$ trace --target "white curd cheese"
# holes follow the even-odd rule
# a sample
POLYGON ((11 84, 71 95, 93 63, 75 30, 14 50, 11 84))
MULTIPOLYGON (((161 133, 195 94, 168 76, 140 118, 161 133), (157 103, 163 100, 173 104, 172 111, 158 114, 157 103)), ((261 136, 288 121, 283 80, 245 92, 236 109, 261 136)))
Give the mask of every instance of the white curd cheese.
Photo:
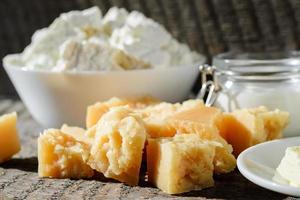
POLYGON ((117 70, 147 68, 151 67, 156 68, 193 64, 199 61, 204 61, 203 57, 189 49, 187 45, 181 44, 170 35, 164 27, 140 13, 136 11, 129 12, 122 8, 113 7, 102 18, 102 13, 98 7, 93 7, 82 11, 73 11, 66 13, 60 15, 49 27, 36 31, 32 37, 31 44, 25 48, 24 52, 20 56, 20 65, 24 66, 28 69, 42 69, 58 71, 73 70, 84 70, 88 71, 101 70, 117 70))
POLYGON ((68 39, 72 37, 79 37, 84 28, 89 27, 100 28, 101 26, 102 13, 98 8, 94 7, 83 11, 72 11, 68 13, 62 14, 47 28, 42 29, 37 31, 32 37, 32 41, 30 45, 25 49, 22 55, 22 60, 27 68, 39 68, 48 69, 52 68, 56 65, 59 58, 59 49, 62 44, 68 39))

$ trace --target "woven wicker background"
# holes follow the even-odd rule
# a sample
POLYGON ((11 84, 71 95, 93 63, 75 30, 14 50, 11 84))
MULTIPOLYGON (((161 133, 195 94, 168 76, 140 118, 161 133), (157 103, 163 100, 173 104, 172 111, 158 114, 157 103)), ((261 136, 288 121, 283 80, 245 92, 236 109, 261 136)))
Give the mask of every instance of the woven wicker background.
MULTIPOLYGON (((191 48, 208 56, 209 60, 214 55, 218 53, 230 50, 249 51, 271 51, 291 49, 298 49, 300 46, 300 0, 0 0, 0 58, 9 53, 20 52, 30 42, 30 38, 35 30, 49 25, 60 13, 75 9, 83 9, 94 5, 98 5, 104 13, 112 6, 124 7, 130 10, 138 10, 142 12, 147 16, 152 18, 164 25, 173 35, 181 41, 188 43, 191 48)), ((0 65, 0 95, 16 95, 16 94, 4 71, 0 65)))

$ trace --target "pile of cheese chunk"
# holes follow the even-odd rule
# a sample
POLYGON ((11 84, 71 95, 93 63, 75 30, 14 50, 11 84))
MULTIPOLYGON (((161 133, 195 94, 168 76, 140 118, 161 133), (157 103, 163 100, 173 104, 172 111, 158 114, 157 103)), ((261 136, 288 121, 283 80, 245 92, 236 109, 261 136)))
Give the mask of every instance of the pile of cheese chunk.
POLYGON ((97 173, 102 173, 105 177, 114 179, 129 185, 137 185, 140 178, 145 178, 152 184, 169 194, 177 194, 209 187, 214 185, 213 175, 228 173, 235 169, 236 163, 235 157, 244 149, 258 143, 281 137, 281 132, 288 125, 289 114, 278 110, 270 111, 266 107, 238 110, 231 113, 223 113, 218 108, 205 106, 201 100, 189 100, 182 103, 173 104, 159 101, 149 97, 127 99, 113 98, 107 101, 97 103, 88 107, 86 121, 86 129, 64 125, 61 129, 49 129, 44 131, 38 139, 38 158, 39 164, 38 171, 40 177, 63 178, 91 178, 97 173), (147 177, 140 177, 140 170, 142 161, 146 162, 147 168, 147 177))
MULTIPOLYGON (((173 104, 159 101, 149 97, 126 99, 115 98, 89 106, 87 110, 86 129, 64 125, 59 129, 47 129, 38 137, 38 172, 40 177, 61 178, 91 178, 101 172, 105 177, 115 179, 130 185, 137 185, 140 179, 145 179, 165 192, 171 194, 176 194, 209 187, 214 185, 213 175, 228 173, 235 169, 236 163, 235 157, 243 150, 253 145, 269 140, 280 138, 283 130, 287 126, 289 119, 289 113, 278 110, 270 111, 265 107, 237 110, 231 113, 223 113, 218 108, 205 106, 201 100, 189 100, 182 103, 173 104), (140 177, 140 170, 143 160, 147 166, 147 177, 140 177)), ((13 113, 0 116, 0 163, 8 160, 21 149, 17 128, 17 113, 13 113)))

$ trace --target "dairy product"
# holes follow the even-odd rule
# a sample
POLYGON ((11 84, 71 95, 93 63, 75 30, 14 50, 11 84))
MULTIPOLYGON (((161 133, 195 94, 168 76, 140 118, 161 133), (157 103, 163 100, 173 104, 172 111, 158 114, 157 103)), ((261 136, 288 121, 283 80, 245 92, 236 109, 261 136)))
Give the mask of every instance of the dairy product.
MULTIPOLYGON (((29 69, 51 69, 55 67, 60 57, 59 54, 59 50, 60 46, 64 44, 68 39, 73 38, 84 38, 85 33, 84 29, 100 30, 101 25, 102 13, 98 8, 94 7, 83 11, 73 11, 66 13, 61 14, 59 18, 55 19, 53 23, 47 28, 36 31, 32 37, 32 41, 30 45, 26 48, 21 56, 21 64, 23 64, 29 69)), ((99 36, 99 40, 105 42, 104 38, 99 36)))
POLYGON ((79 141, 86 144, 87 146, 91 147, 91 146, 93 142, 93 138, 89 136, 86 130, 82 128, 78 127, 73 127, 65 124, 61 127, 60 131, 72 137, 78 141, 79 141))
POLYGON ((134 110, 141 114, 142 119, 144 120, 147 131, 148 136, 153 138, 162 137, 171 137, 175 135, 177 131, 174 127, 170 126, 168 119, 170 117, 177 113, 179 113, 183 111, 195 108, 200 108, 204 106, 203 102, 200 100, 187 100, 189 101, 185 101, 182 103, 175 103, 175 104, 164 102, 159 103, 152 105, 150 105, 144 108, 140 109, 136 109, 134 110))
POLYGON ((288 147, 285 152, 285 154, 276 170, 273 180, 281 182, 284 182, 292 186, 300 188, 300 146, 294 146, 292 147, 288 147))
POLYGON ((178 113, 168 118, 168 122, 172 127, 176 129, 177 133, 182 134, 189 134, 193 133, 198 135, 202 139, 210 141, 216 141, 223 145, 217 146, 215 151, 215 155, 213 163, 214 165, 214 172, 219 174, 222 173, 227 173, 235 169, 236 164, 236 160, 232 153, 233 150, 231 145, 226 142, 220 135, 218 130, 217 125, 222 118, 222 113, 218 108, 210 107, 203 106, 194 108, 184 111, 178 113))
POLYGON ((115 97, 103 102, 98 102, 92 105, 88 106, 87 110, 86 121, 86 127, 89 128, 97 124, 97 123, 103 114, 107 112, 110 108, 114 107, 127 105, 131 108, 143 108, 150 105, 158 103, 158 100, 155 99, 151 97, 146 97, 126 98, 120 98, 115 97))
POLYGON ((192 51, 185 45, 178 42, 159 24, 136 11, 129 13, 124 9, 112 7, 103 18, 99 7, 93 7, 82 11, 73 11, 61 14, 49 27, 36 31, 32 37, 32 42, 24 51, 20 56, 19 61, 13 60, 14 64, 30 69, 44 69, 58 71, 64 71, 77 70, 81 71, 114 70, 124 70, 175 66, 178 65, 189 65, 204 59, 200 55, 192 51))
POLYGON ((289 119, 289 113, 276 109, 272 111, 268 110, 265 106, 261 106, 256 108, 235 110, 231 113, 227 113, 223 115, 223 119, 218 123, 218 127, 222 136, 233 146, 234 152, 236 156, 242 151, 247 148, 256 144, 270 140, 281 138, 283 129, 288 125, 289 119))
POLYGON ((96 129, 95 138, 90 153, 88 163, 91 167, 99 172, 103 173, 105 177, 116 179, 129 185, 137 185, 138 183, 144 145, 146 138, 146 130, 143 121, 131 111, 125 107, 113 107, 108 112, 103 115, 97 125, 96 129))
POLYGON ((86 163, 89 155, 90 146, 83 142, 77 140, 73 137, 59 130, 54 129, 50 129, 45 131, 38 137, 38 173, 40 177, 63 178, 87 178, 93 176, 94 172, 92 168, 86 163))
POLYGON ((164 138, 148 139, 147 150, 147 162, 148 180, 163 191, 170 194, 175 194, 187 192, 193 190, 199 190, 203 188, 214 186, 213 173, 214 168, 213 163, 213 159, 215 155, 215 147, 219 143, 202 140, 197 134, 186 134, 184 135, 177 135, 171 138, 164 138))
POLYGON ((118 70, 139 69, 148 68, 151 66, 145 62, 127 54, 122 50, 117 49, 110 46, 106 44, 102 44, 97 38, 89 39, 83 42, 80 40, 73 38, 74 39, 69 39, 60 47, 59 56, 60 58, 57 62, 57 66, 55 66, 54 70, 62 71, 75 69, 84 71, 87 70, 118 70))
POLYGON ((112 45, 140 58, 150 63, 154 66, 160 67, 164 67, 172 65, 192 64, 198 55, 190 51, 186 45, 178 43, 166 30, 166 29, 151 19, 145 17, 143 14, 136 11, 129 13, 127 18, 124 22, 123 26, 114 30, 110 39, 112 45))
POLYGON ((218 97, 216 100, 216 106, 221 108, 225 111, 230 112, 239 109, 246 108, 250 108, 257 107, 262 105, 266 106, 270 109, 278 109, 290 112, 290 123, 286 128, 284 132, 284 136, 290 137, 291 136, 298 136, 300 130, 298 122, 300 121, 300 107, 297 102, 300 102, 300 96, 299 81, 295 80, 291 78, 288 82, 275 81, 247 82, 241 82, 227 81, 226 84, 222 84, 222 90, 218 93, 218 97))
POLYGON ((15 113, 12 113, 0 116, 0 163, 1 163, 8 160, 9 159, 15 154, 19 152, 21 148, 20 141, 18 134, 17 127, 17 114, 15 113))

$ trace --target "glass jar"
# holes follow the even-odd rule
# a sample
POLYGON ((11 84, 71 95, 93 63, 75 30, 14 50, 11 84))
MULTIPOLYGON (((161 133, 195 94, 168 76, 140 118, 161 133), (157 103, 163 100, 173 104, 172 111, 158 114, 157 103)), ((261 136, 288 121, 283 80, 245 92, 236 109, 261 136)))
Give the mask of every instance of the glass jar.
POLYGON ((217 55, 213 59, 213 65, 216 68, 214 84, 217 89, 215 89, 217 96, 214 103, 225 111, 231 111, 236 109, 256 107, 263 105, 271 109, 278 109, 290 112, 290 124, 284 132, 284 136, 293 136, 300 135, 300 52, 283 52, 281 53, 250 53, 242 54, 226 53, 217 55))

